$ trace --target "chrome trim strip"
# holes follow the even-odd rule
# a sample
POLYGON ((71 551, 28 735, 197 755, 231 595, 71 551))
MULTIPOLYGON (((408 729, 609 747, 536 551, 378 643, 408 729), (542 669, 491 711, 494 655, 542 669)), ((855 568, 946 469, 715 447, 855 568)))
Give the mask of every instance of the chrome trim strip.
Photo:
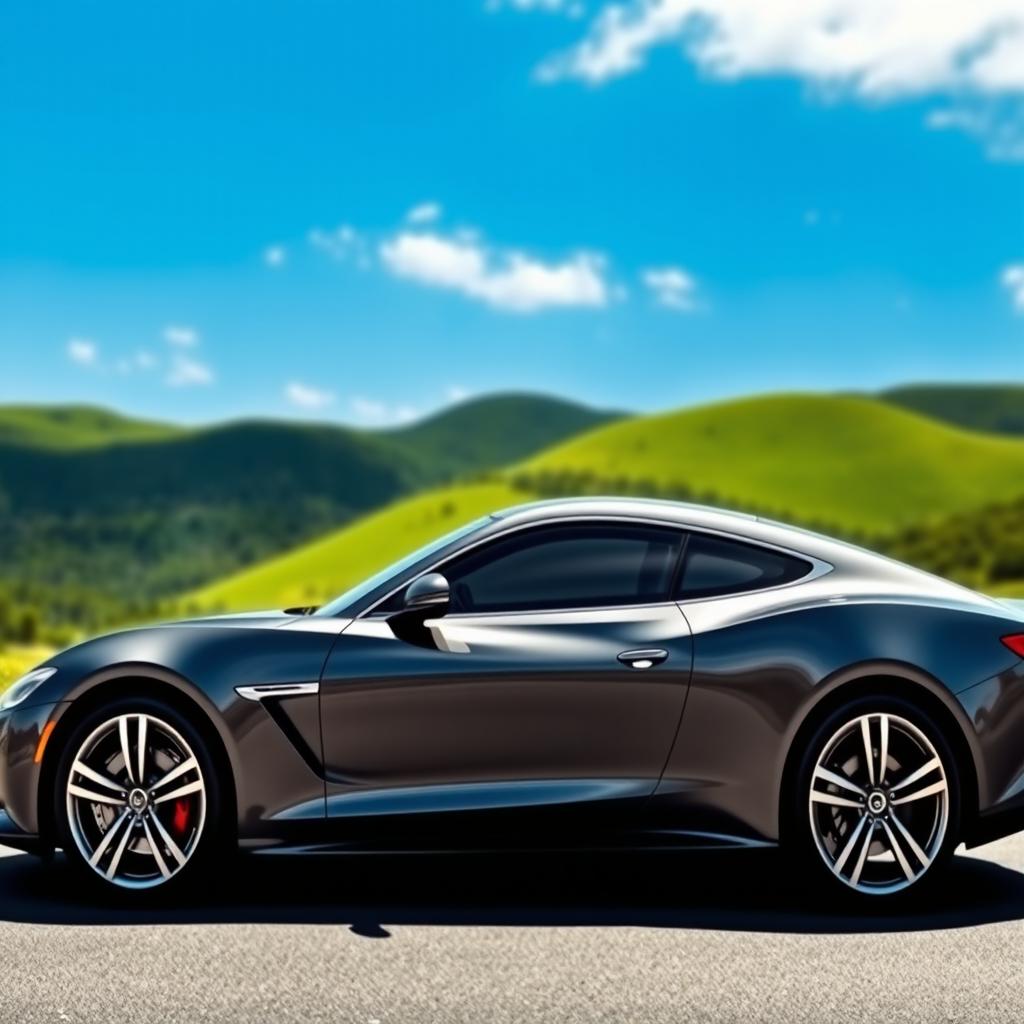
POLYGON ((315 695, 319 693, 319 682, 304 683, 270 684, 235 687, 235 692, 244 699, 259 702, 268 697, 276 697, 280 698, 304 695, 315 695))
POLYGON ((326 797, 327 818, 361 816, 484 810, 576 803, 608 799, 643 798, 652 794, 656 780, 643 778, 568 779, 492 782, 448 783, 359 789, 330 793, 326 797))

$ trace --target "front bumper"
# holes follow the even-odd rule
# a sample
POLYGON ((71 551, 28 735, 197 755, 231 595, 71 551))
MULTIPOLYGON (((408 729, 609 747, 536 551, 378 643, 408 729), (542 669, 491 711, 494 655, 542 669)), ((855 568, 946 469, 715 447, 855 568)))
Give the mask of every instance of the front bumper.
POLYGON ((40 827, 39 812, 39 787, 43 770, 57 753, 56 745, 52 741, 46 745, 45 757, 37 760, 40 739, 49 722, 57 723, 70 704, 52 703, 25 707, 16 707, 0 715, 0 839, 0 843, 23 848, 39 844, 40 827))

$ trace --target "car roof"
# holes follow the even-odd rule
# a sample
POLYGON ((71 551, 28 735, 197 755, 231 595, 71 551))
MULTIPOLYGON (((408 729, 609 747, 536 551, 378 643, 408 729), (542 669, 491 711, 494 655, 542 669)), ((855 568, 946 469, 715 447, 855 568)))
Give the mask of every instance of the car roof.
POLYGON ((632 497, 596 496, 542 500, 509 507, 494 514, 496 519, 507 524, 548 521, 561 518, 588 517, 630 518, 657 521, 670 525, 721 533, 743 540, 770 545, 824 562, 837 571, 836 586, 844 585, 846 579, 857 577, 863 582, 871 579, 906 592, 974 603, 994 604, 993 600, 954 583, 848 542, 754 514, 677 501, 632 497))

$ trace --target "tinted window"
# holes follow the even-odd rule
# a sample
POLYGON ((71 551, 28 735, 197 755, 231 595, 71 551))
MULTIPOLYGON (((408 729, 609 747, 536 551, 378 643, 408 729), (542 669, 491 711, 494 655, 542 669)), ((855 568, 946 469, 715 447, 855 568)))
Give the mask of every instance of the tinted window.
POLYGON ((691 535, 687 544, 679 592, 679 596, 684 599, 758 589, 780 585, 800 578, 810 571, 811 565, 806 561, 763 548, 717 537, 695 533, 691 535))
POLYGON ((682 537, 673 530, 630 525, 574 524, 520 532, 469 555, 444 569, 452 585, 454 611, 509 611, 624 605, 668 600, 682 537))

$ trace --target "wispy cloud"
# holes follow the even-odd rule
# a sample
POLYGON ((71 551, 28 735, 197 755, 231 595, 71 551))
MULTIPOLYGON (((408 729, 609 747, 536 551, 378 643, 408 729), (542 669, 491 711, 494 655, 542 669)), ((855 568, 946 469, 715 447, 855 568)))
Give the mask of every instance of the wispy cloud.
POLYGON ((262 258, 265 265, 273 269, 281 268, 287 262, 287 251, 285 247, 281 245, 275 244, 266 247, 263 251, 262 258))
POLYGON ((67 353, 71 361, 83 366, 92 366, 97 363, 99 355, 99 348, 96 342, 88 338, 75 336, 69 339, 67 345, 67 353))
POLYGON ((146 350, 140 350, 130 356, 119 359, 115 365, 116 371, 123 375, 129 375, 137 372, 146 373, 156 368, 158 361, 152 353, 146 350))
POLYGON ((585 4, 580 0, 486 0, 485 9, 491 12, 497 12, 504 8, 525 12, 539 12, 551 14, 563 14, 573 18, 582 17, 585 12, 585 4))
POLYGON ((366 425, 375 426, 395 425, 409 422, 417 418, 418 412, 414 407, 407 405, 390 403, 362 396, 355 396, 350 399, 350 408, 357 420, 366 425))
POLYGON ((354 260, 359 267, 369 267, 369 248, 363 234, 349 224, 343 224, 333 229, 312 228, 306 237, 312 246, 339 261, 354 260))
POLYGON ((649 268, 642 272, 642 281, 659 305, 680 312, 694 312, 698 307, 696 294, 697 283, 694 277, 686 270, 676 265, 658 268, 649 268))
POLYGON ((452 385, 447 388, 445 396, 448 402, 453 403, 459 403, 465 401, 474 394, 468 389, 459 385, 452 385))
POLYGON ((411 224, 422 225, 436 222, 442 215, 443 209, 439 203, 432 201, 428 201, 419 204, 411 208, 406 215, 406 221, 411 224))
POLYGON ((1024 7, 1019 0, 977 0, 944 3, 933 0, 722 0, 635 0, 629 3, 605 3, 579 43, 545 61, 536 72, 544 82, 573 77, 596 85, 642 69, 652 48, 665 45, 678 45, 707 77, 729 82, 750 76, 791 75, 833 94, 842 93, 876 102, 937 95, 975 98, 969 117, 940 115, 934 127, 960 127, 983 139, 1002 158, 1020 159, 1017 141, 1000 140, 1005 132, 1018 141, 1024 116, 1019 105, 997 117, 979 117, 978 110, 1000 98, 1024 96, 1024 7))
POLYGON ((325 409, 336 401, 334 393, 308 385, 298 381, 291 381, 285 386, 284 393, 287 401, 293 405, 302 409, 313 411, 325 409))
POLYGON ((1001 283, 1009 295, 1014 308, 1018 313, 1024 313, 1024 263, 1015 263, 1006 266, 1002 271, 1000 277, 1001 283))
POLYGON ((950 107, 932 111, 928 116, 926 122, 929 127, 938 130, 959 130, 973 137, 982 143, 989 158, 995 161, 1016 162, 1024 161, 1024 98, 1008 103, 995 103, 991 101, 974 102, 962 101, 950 107))
POLYGON ((518 313, 530 313, 556 307, 603 307, 609 302, 609 288, 605 278, 605 262, 603 256, 586 252, 578 253, 563 262, 546 263, 517 250, 490 249, 475 237, 443 235, 431 232, 403 231, 381 244, 379 254, 383 265, 394 275, 427 286, 453 291, 503 311, 518 313))
POLYGON ((200 338, 199 332, 194 327, 182 325, 167 325, 163 331, 163 338, 169 345, 185 348, 190 348, 198 345, 200 338))
POLYGON ((208 365, 196 359, 178 353, 173 360, 165 382, 172 387, 206 386, 212 384, 214 380, 214 373, 208 365))

